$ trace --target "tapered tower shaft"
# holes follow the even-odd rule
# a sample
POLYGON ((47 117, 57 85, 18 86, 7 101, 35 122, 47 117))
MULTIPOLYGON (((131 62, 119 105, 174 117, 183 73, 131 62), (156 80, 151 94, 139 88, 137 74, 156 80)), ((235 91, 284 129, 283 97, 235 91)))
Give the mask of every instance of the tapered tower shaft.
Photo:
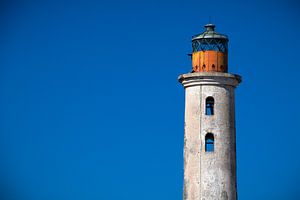
POLYGON ((193 38, 193 48, 196 41, 201 47, 195 49, 192 55, 193 59, 193 72, 185 74, 179 76, 179 80, 183 85, 185 89, 185 121, 184 144, 184 200, 237 200, 236 179, 236 143, 235 120, 235 111, 234 90, 241 80, 240 76, 227 73, 227 45, 228 37, 214 32, 214 25, 206 25, 206 32, 193 38), (200 54, 214 57, 208 59, 204 56, 199 58, 197 62, 205 65, 205 68, 195 68, 194 56, 198 57, 200 54), (226 57, 226 61, 223 60, 219 65, 217 59, 220 59, 213 56, 221 56, 226 57), (226 67, 221 68, 221 65, 226 67))

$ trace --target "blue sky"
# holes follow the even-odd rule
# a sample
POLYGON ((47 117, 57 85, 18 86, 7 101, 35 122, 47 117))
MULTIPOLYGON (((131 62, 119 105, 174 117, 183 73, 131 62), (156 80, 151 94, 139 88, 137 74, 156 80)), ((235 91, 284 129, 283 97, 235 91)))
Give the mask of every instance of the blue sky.
POLYGON ((174 1, 160 0, 130 1, 24 1, 1 2, 0 36, 0 200, 83 200, 115 200, 119 199, 144 200, 182 200, 184 90, 177 80, 177 75, 191 71, 191 62, 187 54, 191 52, 191 36, 204 31, 203 26, 210 20, 216 24, 216 31, 229 35, 229 72, 242 75, 243 81, 236 91, 238 190, 239 199, 246 200, 286 199, 291 200, 298 199, 299 171, 300 165, 299 150, 300 142, 299 127, 300 119, 299 66, 300 5, 295 1, 174 1))

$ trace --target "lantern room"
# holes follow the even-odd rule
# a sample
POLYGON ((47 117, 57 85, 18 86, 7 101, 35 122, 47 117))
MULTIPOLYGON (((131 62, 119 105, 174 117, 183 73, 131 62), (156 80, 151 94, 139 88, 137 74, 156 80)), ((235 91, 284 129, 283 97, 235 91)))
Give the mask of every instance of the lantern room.
POLYGON ((205 27, 206 31, 198 35, 192 36, 192 60, 193 72, 228 72, 228 36, 215 32, 215 24, 206 24, 205 27))

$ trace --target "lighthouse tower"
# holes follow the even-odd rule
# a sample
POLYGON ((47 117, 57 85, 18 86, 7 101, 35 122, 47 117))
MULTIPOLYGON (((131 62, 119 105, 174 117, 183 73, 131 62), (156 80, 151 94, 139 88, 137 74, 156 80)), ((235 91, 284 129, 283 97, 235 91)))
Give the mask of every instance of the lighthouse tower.
POLYGON ((228 73, 228 36, 215 32, 215 25, 211 24, 206 24, 204 33, 192 37, 192 72, 185 74, 179 75, 179 82, 185 87, 185 105, 184 150, 184 189, 183 200, 237 200, 236 168, 236 143, 235 120, 235 105, 234 90, 241 81, 241 76, 228 73))

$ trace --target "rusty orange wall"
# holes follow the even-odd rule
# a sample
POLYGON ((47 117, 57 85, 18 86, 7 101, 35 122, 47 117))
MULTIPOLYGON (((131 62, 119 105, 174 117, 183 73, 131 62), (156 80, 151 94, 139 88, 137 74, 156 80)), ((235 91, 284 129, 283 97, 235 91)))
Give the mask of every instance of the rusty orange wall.
POLYGON ((200 51, 198 52, 194 52, 192 55, 192 59, 193 71, 198 72, 208 72, 212 71, 219 72, 227 72, 227 57, 228 59, 227 53, 225 53, 217 51, 200 51), (214 68, 213 66, 214 64, 214 68))

